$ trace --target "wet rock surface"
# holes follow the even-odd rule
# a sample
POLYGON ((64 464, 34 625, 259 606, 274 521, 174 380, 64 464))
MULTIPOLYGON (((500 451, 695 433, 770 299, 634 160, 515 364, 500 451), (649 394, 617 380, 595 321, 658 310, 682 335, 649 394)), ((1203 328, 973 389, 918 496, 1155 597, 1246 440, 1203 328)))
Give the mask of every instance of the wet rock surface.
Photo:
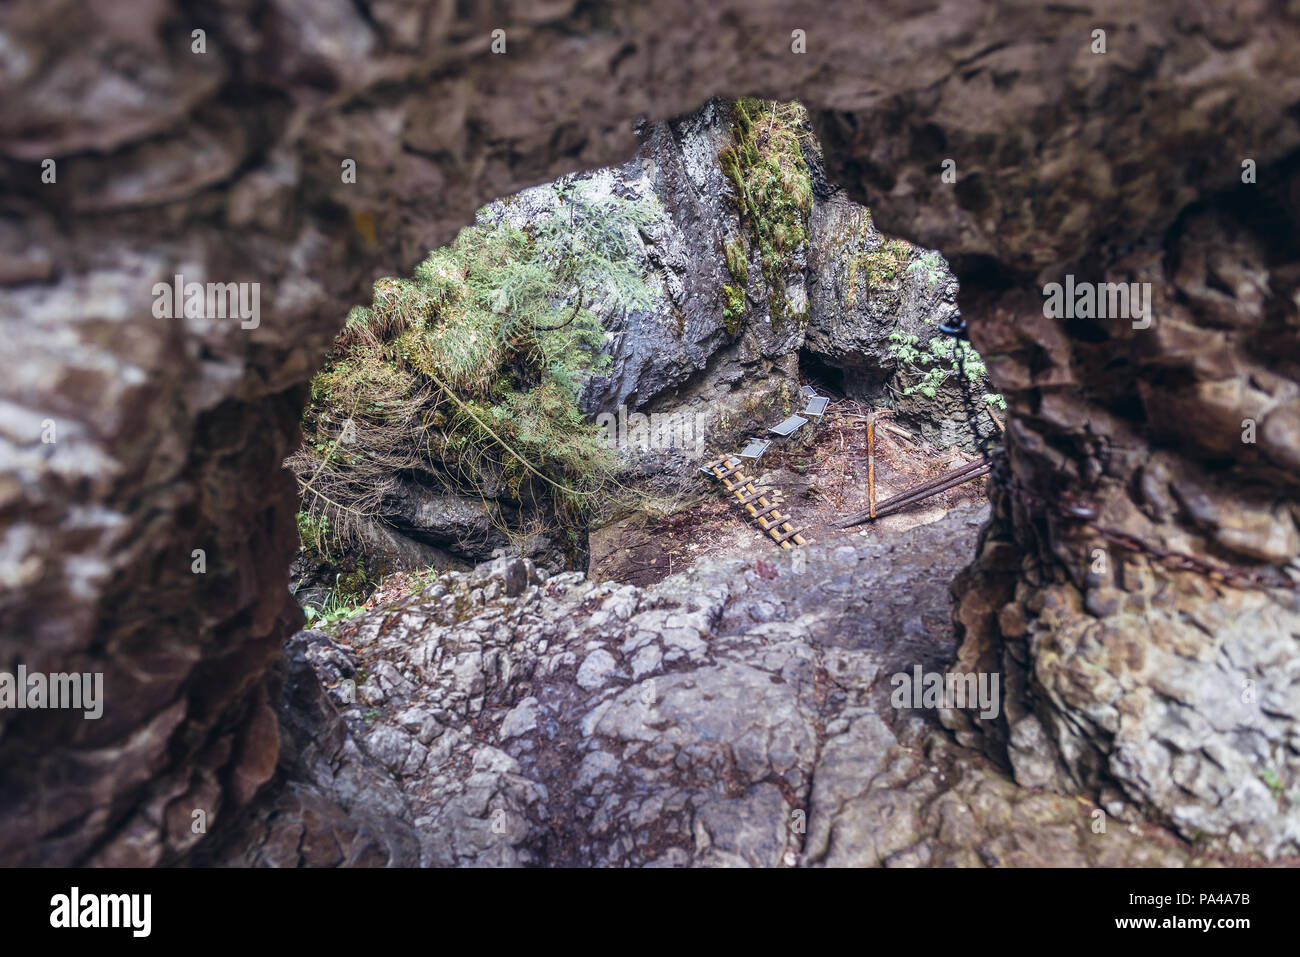
POLYGON ((416 866, 420 860, 420 841, 410 821, 406 799, 384 764, 359 745, 324 690, 321 679, 336 681, 355 672, 348 656, 313 632, 302 632, 288 640, 278 716, 281 736, 277 785, 241 814, 236 824, 222 832, 217 841, 203 846, 190 861, 197 867, 219 864, 265 867, 329 867, 416 866))
MULTIPOLYGON (((752 260, 752 307, 746 321, 731 328, 723 321, 724 285, 732 280, 723 253, 724 240, 741 241, 748 237, 736 207, 735 191, 722 169, 717 156, 732 140, 733 111, 727 102, 715 98, 698 111, 675 120, 642 125, 637 155, 624 166, 598 172, 593 178, 610 188, 635 195, 654 195, 664 213, 660 226, 644 237, 637 259, 663 289, 656 303, 643 313, 616 313, 605 320, 612 369, 588 381, 580 401, 587 413, 616 412, 620 404, 633 411, 649 406, 689 414, 704 413, 709 432, 717 434, 730 392, 745 392, 752 402, 761 398, 750 390, 771 389, 790 371, 773 367, 798 347, 801 332, 796 325, 774 323, 767 311, 767 290, 750 240, 744 245, 752 260)), ((808 279, 799 262, 789 266, 801 284, 808 279)))
MULTIPOLYGON (((891 674, 944 670, 953 651, 948 583, 988 512, 971 507, 893 539, 837 548, 809 558, 802 573, 766 548, 776 574, 759 575, 753 559, 709 560, 652 588, 589 582, 575 572, 542 579, 526 559, 508 558, 442 577, 420 592, 338 628, 332 635, 308 630, 290 646, 311 663, 347 727, 346 747, 328 753, 366 754, 372 779, 359 785, 354 760, 342 763, 350 794, 372 787, 388 801, 366 800, 371 813, 393 806, 396 788, 406 803, 370 854, 387 853, 389 863, 409 863, 411 831, 419 835, 423 864, 442 866, 1030 866, 1183 865, 1200 859, 1164 831, 1112 821, 1087 801, 1018 785, 981 754, 955 744, 932 710, 891 707, 891 674)), ((248 844, 241 861, 286 863, 274 830, 249 827, 248 844)))
MULTIPOLYGON (((714 98, 698 110, 676 119, 637 124, 638 150, 629 162, 571 178, 585 182, 595 196, 650 201, 659 211, 658 219, 629 239, 634 260, 650 289, 650 302, 640 309, 591 307, 601 316, 610 368, 584 378, 578 406, 605 429, 624 455, 626 474, 653 488, 672 490, 694 474, 706 449, 727 448, 780 417, 798 392, 797 353, 804 336, 803 323, 771 315, 772 290, 760 267, 760 254, 748 226, 740 217, 735 190, 720 164, 719 153, 733 141, 734 118, 731 103, 714 98), (729 270, 723 246, 730 241, 748 260, 745 317, 724 318, 726 284, 738 282, 729 270), (659 416, 669 427, 658 433, 643 416, 659 416)), ((481 214, 488 219, 505 218, 522 229, 544 218, 557 199, 553 190, 541 187, 489 205, 481 214)), ((807 264, 807 246, 801 245, 782 258, 784 295, 806 304, 813 278, 807 264)))

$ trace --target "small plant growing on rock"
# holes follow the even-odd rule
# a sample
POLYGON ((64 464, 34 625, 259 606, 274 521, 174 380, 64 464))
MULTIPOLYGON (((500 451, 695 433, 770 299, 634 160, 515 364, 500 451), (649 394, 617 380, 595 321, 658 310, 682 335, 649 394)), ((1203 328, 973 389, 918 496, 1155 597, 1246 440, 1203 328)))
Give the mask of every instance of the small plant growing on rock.
POLYGON ((724 315, 724 325, 730 335, 734 337, 740 332, 747 307, 744 290, 730 284, 725 284, 723 288, 725 298, 724 315))
POLYGON ((363 610, 362 600, 364 595, 364 590, 360 590, 365 579, 364 567, 360 565, 360 579, 340 573, 336 576, 336 583, 320 606, 304 605, 304 612, 308 627, 322 627, 354 617, 363 610))
MULTIPOLYGON (((858 297, 859 280, 864 278, 867 291, 876 294, 895 289, 911 257, 915 248, 905 241, 898 239, 885 239, 877 248, 853 253, 847 258, 846 291, 845 302, 849 305, 856 304, 858 297)), ((864 234, 860 241, 865 242, 865 223, 864 234)))
MULTIPOLYGON (((948 378, 963 372, 970 383, 978 383, 984 379, 987 369, 981 357, 968 342, 945 336, 932 337, 923 350, 918 336, 897 330, 890 333, 890 354, 905 368, 920 376, 919 380, 904 388, 904 395, 911 395, 918 392, 928 398, 936 398, 939 389, 948 378)), ((983 393, 983 401, 1002 409, 1007 407, 1001 394, 983 393)))
POLYGON ((1270 791, 1275 799, 1280 802, 1285 798, 1285 789, 1279 776, 1273 768, 1265 768, 1260 775, 1260 779, 1270 791))
POLYGON ((906 273, 910 275, 917 274, 923 275, 927 288, 932 288, 942 277, 945 270, 945 265, 941 256, 935 251, 927 251, 907 266, 906 273))
POLYGON ((724 256, 731 276, 742 289, 746 288, 748 284, 748 266, 744 242, 740 237, 732 237, 724 241, 724 256))

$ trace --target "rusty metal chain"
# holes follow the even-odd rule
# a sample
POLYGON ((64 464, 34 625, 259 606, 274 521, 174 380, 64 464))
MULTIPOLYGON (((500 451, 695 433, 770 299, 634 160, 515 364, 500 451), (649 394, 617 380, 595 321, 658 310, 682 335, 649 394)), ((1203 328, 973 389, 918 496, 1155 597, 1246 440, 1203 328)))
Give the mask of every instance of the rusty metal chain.
POLYGON ((1220 566, 1194 556, 1165 550, 1145 542, 1130 534, 1107 528, 1088 522, 1088 526, 1110 542, 1128 551, 1145 553, 1172 568, 1192 572, 1239 587, 1260 590, 1282 589, 1296 590, 1298 584, 1285 574, 1276 572, 1272 574, 1220 566))
POLYGON ((952 338, 958 374, 958 385, 964 407, 968 420, 968 425, 982 460, 987 464, 991 464, 991 454, 989 448, 989 436, 980 430, 976 408, 965 369, 965 344, 968 340, 968 328, 965 320, 958 315, 950 322, 940 322, 938 328, 941 333, 952 338))
POLYGON ((990 480, 1027 505, 1048 508, 1070 520, 1082 523, 1113 545, 1130 552, 1142 553, 1171 568, 1200 574, 1211 579, 1240 587, 1260 590, 1281 589, 1296 590, 1300 587, 1294 579, 1281 572, 1263 573, 1221 566, 1197 557, 1163 549, 1145 542, 1133 535, 1095 524, 1097 509, 1090 503, 1067 493, 1051 504, 1024 489, 1012 477, 1005 455, 992 456, 989 450, 989 439, 978 428, 978 416, 965 374, 963 340, 967 340, 967 323, 958 316, 952 324, 940 323, 940 331, 954 338, 960 390, 971 430, 977 441, 981 457, 991 465, 990 480))
POLYGON ((1050 509, 1064 518, 1084 525, 1112 544, 1126 551, 1144 554, 1173 569, 1196 573, 1217 581, 1243 588, 1258 590, 1283 589, 1297 591, 1297 582, 1282 572, 1265 573, 1223 566, 1191 555, 1167 550, 1146 542, 1134 535, 1096 524, 1097 509, 1095 505, 1068 493, 1062 494, 1056 502, 1050 502, 1028 491, 1013 479, 1001 483, 1006 490, 1028 507, 1036 507, 1042 510, 1050 509))

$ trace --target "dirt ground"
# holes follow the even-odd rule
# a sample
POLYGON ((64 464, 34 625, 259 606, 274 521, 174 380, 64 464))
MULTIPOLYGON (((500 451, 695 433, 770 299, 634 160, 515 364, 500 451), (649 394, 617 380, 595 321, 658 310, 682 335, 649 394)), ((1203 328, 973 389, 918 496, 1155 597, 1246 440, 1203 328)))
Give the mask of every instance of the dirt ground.
MULTIPOLYGON (((833 520, 868 507, 868 436, 864 417, 873 410, 852 400, 834 399, 820 422, 814 419, 789 439, 776 438, 764 456, 745 470, 759 488, 782 491, 786 508, 782 509, 814 550, 854 536, 887 536, 937 520, 954 507, 985 498, 984 477, 936 495, 898 513, 850 529, 832 527, 833 520)), ((782 549, 751 519, 718 480, 699 474, 700 502, 661 520, 637 515, 591 533, 589 575, 594 581, 613 580, 646 586, 688 567, 706 555, 779 554, 782 549)), ((879 411, 875 433, 875 497, 878 502, 977 458, 955 449, 942 451, 891 422, 889 410, 879 411)))

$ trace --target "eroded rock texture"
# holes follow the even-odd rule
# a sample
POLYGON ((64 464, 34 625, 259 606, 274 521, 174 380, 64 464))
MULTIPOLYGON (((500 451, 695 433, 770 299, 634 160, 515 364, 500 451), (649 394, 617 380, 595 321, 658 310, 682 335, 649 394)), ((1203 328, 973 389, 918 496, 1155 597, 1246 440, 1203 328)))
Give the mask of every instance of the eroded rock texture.
MULTIPOLYGON (((650 588, 587 581, 577 572, 542 578, 527 559, 507 558, 438 580, 327 635, 309 630, 294 637, 292 653, 311 662, 342 716, 347 732, 322 719, 350 750, 368 754, 391 790, 401 790, 407 803, 382 833, 418 834, 424 864, 438 866, 987 866, 1182 865, 1198 859, 1160 830, 1119 825, 1095 830, 1099 810, 1074 798, 1018 786, 978 753, 953 744, 931 710, 893 707, 893 675, 941 671, 953 652, 947 583, 973 544, 987 510, 967 508, 897 538, 838 547, 812 556, 800 570, 784 558, 712 560, 650 588)), ((338 824, 293 855, 300 815, 265 802, 224 834, 233 863, 320 863, 322 843, 337 861, 338 824)), ((364 792, 371 816, 386 805, 374 779, 357 788, 355 763, 314 759, 297 775, 319 789, 349 797, 364 792)), ((382 851, 362 825, 347 845, 382 851)))
POLYGON ((950 358, 939 364, 928 358, 902 362, 897 334, 925 357, 934 338, 951 348, 953 343, 938 331, 939 324, 957 322, 959 282, 939 253, 883 236, 875 226, 870 211, 837 189, 814 204, 811 217, 811 259, 815 271, 809 321, 803 347, 816 363, 829 369, 847 396, 896 411, 898 419, 941 448, 959 445, 974 452, 983 436, 991 439, 996 427, 984 412, 983 395, 990 390, 985 379, 972 368, 964 395, 957 376, 950 373, 923 392, 923 369, 952 367, 950 358))
MULTIPOLYGON (((1294 558, 1297 449, 1296 175, 1288 159, 1300 143, 1299 14, 1283 4, 1096 4, 1091 8, 950 2, 793 7, 786 3, 610 5, 244 2, 201 8, 158 0, 104 5, 14 2, 4 7, 0 320, 10 362, 0 386, 1 667, 104 672, 109 704, 98 723, 49 712, 4 713, 0 734, 0 861, 158 864, 193 850, 192 809, 205 808, 215 834, 291 759, 280 692, 284 640, 300 620, 283 587, 294 544, 292 484, 278 466, 295 442, 303 385, 345 312, 375 276, 406 269, 453 234, 482 202, 573 169, 624 162, 635 150, 632 118, 682 115, 717 94, 799 98, 810 107, 826 150, 828 175, 871 208, 881 229, 944 253, 962 282, 961 310, 1011 407, 1011 467, 1024 495, 1002 495, 963 602, 964 657, 1020 676, 1007 706, 1012 761, 1024 779, 1108 789, 1113 799, 1191 830, 1276 850, 1294 846, 1296 611, 1289 595, 1215 583, 1110 549, 1108 571, 1090 580, 1096 534, 1059 516, 1064 492, 1095 502, 1100 523, 1162 547, 1277 569, 1294 558), (1072 270, 1088 280, 1126 276, 1153 282, 1157 319, 1149 331, 1043 321, 1040 284, 1072 270), (260 324, 154 317, 152 287, 179 273, 189 282, 260 282, 260 324), (1253 678, 1257 715, 1236 711, 1240 677, 1253 678), (1258 164, 1258 185, 1233 189, 1246 157, 1258 164), (1257 443, 1241 445, 1242 418, 1257 419, 1257 443), (507 53, 491 55, 489 32, 506 30, 507 53), (791 30, 807 30, 807 54, 791 53, 791 30), (1093 29, 1107 30, 1107 53, 1091 52, 1093 29), (943 159, 956 160, 957 184, 939 178, 943 159), (206 574, 193 573, 194 549, 205 551, 206 574)), ((371 860, 360 839, 341 837, 321 860, 371 860)), ((380 858, 405 860, 397 837, 380 858)))
MULTIPOLYGON (((578 401, 582 410, 614 432, 622 425, 630 475, 672 489, 695 474, 703 450, 733 447, 755 429, 755 419, 773 418, 773 410, 791 402, 798 392, 797 355, 807 321, 770 314, 773 291, 761 268, 757 242, 739 214, 734 187, 719 164, 719 153, 733 141, 734 116, 730 103, 716 98, 690 114, 663 122, 638 124, 638 148, 629 162, 583 176, 595 195, 645 200, 657 206, 660 215, 632 241, 632 258, 644 277, 650 294, 645 308, 597 308, 605 329, 609 368, 586 379, 578 401), (727 319, 725 285, 734 282, 723 249, 730 240, 748 259, 745 315, 727 319), (644 414, 671 416, 684 427, 684 440, 665 450, 651 440, 648 427, 638 433, 626 416, 639 410, 644 414)), ((538 221, 555 201, 553 190, 528 190, 485 209, 485 216, 505 215, 521 227, 538 221)), ((811 278, 805 241, 782 257, 783 297, 807 305, 811 278)))
POLYGON ((1229 847, 1292 852, 1300 845, 1300 700, 1296 684, 1300 605, 1294 586, 1297 578, 1296 442, 1297 252, 1289 225, 1300 211, 1300 178, 1284 166, 1270 188, 1245 187, 1188 211, 1149 249, 1134 252, 1104 274, 1114 280, 1138 277, 1153 284, 1155 320, 1149 330, 1111 319, 1091 342, 1067 341, 1037 301, 1015 292, 1002 294, 976 336, 1013 404, 1024 411, 1009 427, 1013 480, 993 493, 998 515, 968 580, 975 584, 957 613, 968 631, 961 661, 1004 670, 1010 687, 1005 726, 991 731, 995 751, 1006 745, 1019 781, 1102 793, 1113 812, 1133 804, 1176 826, 1186 836, 1212 837, 1229 847), (1180 554, 1200 556, 1201 571, 1178 570, 1180 554), (1201 574, 1207 567, 1228 572, 1228 577, 1201 574))

